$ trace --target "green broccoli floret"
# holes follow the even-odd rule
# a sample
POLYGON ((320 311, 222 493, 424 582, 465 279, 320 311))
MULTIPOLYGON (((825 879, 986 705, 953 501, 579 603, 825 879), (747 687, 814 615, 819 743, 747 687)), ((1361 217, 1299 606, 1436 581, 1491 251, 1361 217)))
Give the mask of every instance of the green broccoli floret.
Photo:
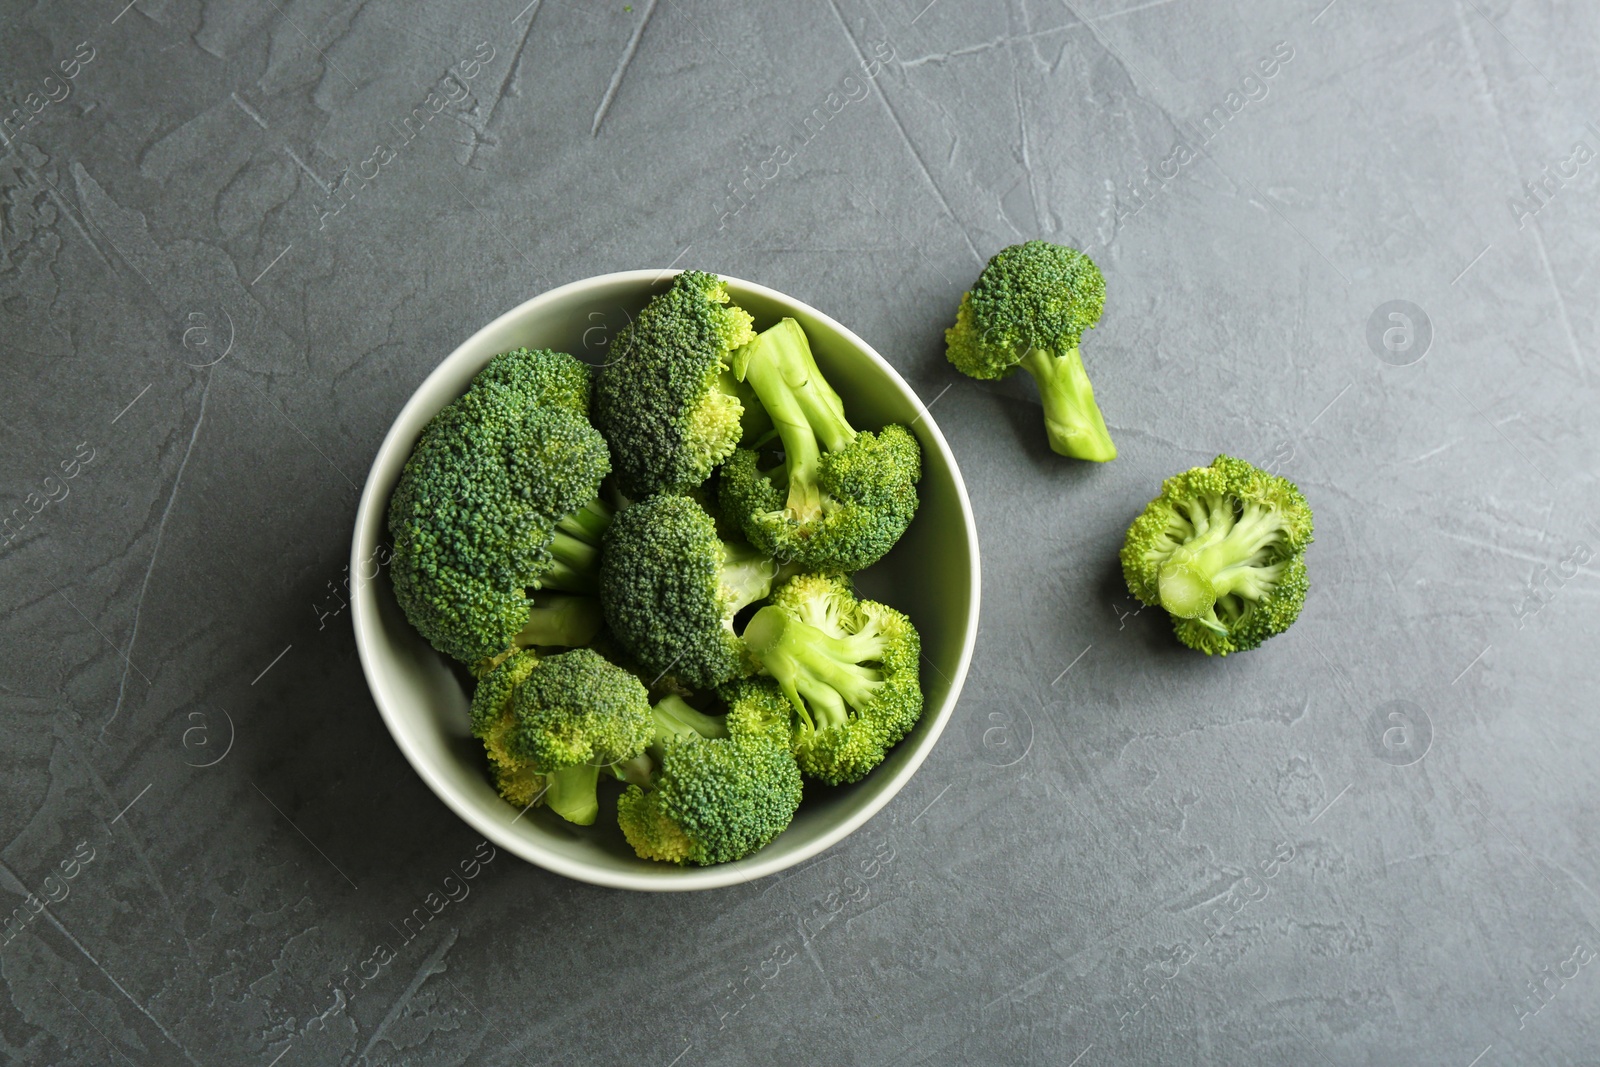
POLYGON ((921 717, 922 697, 919 681, 920 636, 905 615, 880 603, 857 599, 845 578, 800 574, 774 592, 772 603, 758 610, 745 628, 744 643, 765 674, 775 679, 797 714, 792 744, 802 772, 831 785, 858 781, 885 758, 888 749, 906 735, 921 717))
POLYGON ((1312 540, 1313 518, 1309 505, 1294 483, 1224 454, 1207 467, 1197 467, 1166 479, 1160 492, 1130 527, 1120 556, 1128 588, 1142 603, 1163 606, 1172 616, 1179 641, 1209 655, 1252 650, 1293 624, 1302 608, 1308 587, 1304 553, 1312 540))
POLYGON ((710 688, 753 669, 733 628, 734 615, 743 607, 767 596, 779 569, 769 557, 745 545, 720 540, 712 519, 699 504, 684 495, 660 494, 618 512, 605 537, 600 570, 601 599, 609 629, 648 672, 672 673, 692 685, 710 688))
POLYGON ((747 729, 752 723, 731 713, 725 720, 699 712, 673 695, 655 705, 656 734, 649 753, 654 762, 646 781, 630 785, 618 801, 619 826, 641 859, 707 865, 740 859, 759 849, 788 826, 801 800, 802 785, 799 770, 787 744, 763 728, 747 729))
POLYGON ((981 380, 1006 378, 1019 365, 1035 378, 1041 395, 1050 447, 1058 454, 1102 462, 1114 459, 1117 453, 1097 404, 1078 350, 1082 332, 1098 323, 1105 301, 1105 281, 1093 261, 1080 251, 1037 239, 1005 248, 990 259, 971 290, 962 296, 955 325, 946 331, 947 357, 962 373, 981 380))
POLYGON ((771 677, 756 676, 733 680, 717 690, 728 706, 725 719, 731 732, 768 735, 787 747, 792 748, 798 716, 779 684, 771 677))
POLYGON ((490 764, 491 776, 498 792, 508 801, 520 809, 526 809, 543 797, 546 781, 527 761, 515 755, 510 746, 515 727, 513 704, 517 690, 539 663, 539 658, 531 652, 514 650, 478 681, 471 701, 470 714, 473 735, 483 741, 490 764))
MULTIPOLYGON (((535 354, 527 353, 516 363, 492 364, 480 381, 431 420, 412 451, 389 503, 388 525, 395 549, 391 572, 398 602, 414 627, 440 651, 483 669, 516 643, 581 645, 594 636, 596 613, 530 601, 530 591, 595 592, 599 541, 611 513, 595 496, 611 465, 605 440, 554 386, 539 395, 562 402, 538 404, 527 365, 535 354), (495 379, 495 373, 507 378, 521 373, 521 385, 495 379)), ((576 382, 573 357, 543 352, 548 377, 557 382, 576 382)))
POLYGON ((594 422, 613 446, 621 491, 635 500, 662 491, 685 492, 704 482, 715 466, 728 456, 741 438, 743 407, 725 372, 731 352, 753 336, 750 315, 730 303, 725 283, 713 274, 684 270, 618 334, 611 349, 615 360, 601 372, 594 397, 594 422))
POLYGON ((818 369, 803 330, 794 319, 785 318, 734 354, 733 374, 751 386, 775 426, 783 447, 783 460, 763 470, 763 459, 755 450, 739 448, 721 471, 718 490, 723 516, 765 553, 810 569, 845 573, 871 566, 892 548, 911 522, 918 504, 916 486, 921 474, 921 453, 917 441, 905 427, 893 423, 877 433, 856 431, 845 417, 842 401, 818 369))
POLYGON ((596 787, 599 771, 638 756, 653 739, 653 721, 646 689, 636 677, 589 649, 577 649, 544 659, 518 689, 512 706, 516 723, 510 749, 547 778, 546 805, 567 820, 580 825, 592 825, 598 810, 596 787))
POLYGON ((546 349, 533 350, 522 348, 495 356, 473 380, 472 389, 489 384, 501 385, 520 392, 534 405, 562 407, 585 418, 589 417, 592 376, 590 368, 584 363, 565 354, 546 349))
POLYGON ((485 741, 499 789, 507 799, 526 807, 541 788, 544 804, 567 820, 580 825, 592 825, 598 811, 597 782, 601 770, 620 775, 619 766, 640 756, 656 735, 647 692, 636 677, 589 649, 577 649, 541 659, 526 651, 517 651, 479 683, 472 706, 473 732, 485 741))

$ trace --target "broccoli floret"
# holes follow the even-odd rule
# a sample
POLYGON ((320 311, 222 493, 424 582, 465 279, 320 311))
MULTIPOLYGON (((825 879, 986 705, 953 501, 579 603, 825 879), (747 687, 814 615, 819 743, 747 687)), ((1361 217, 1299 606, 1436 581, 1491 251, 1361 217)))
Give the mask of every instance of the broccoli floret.
POLYGON ((520 392, 534 405, 560 407, 588 418, 593 375, 586 364, 565 354, 546 349, 533 350, 522 348, 495 356, 473 380, 472 389, 494 383, 520 392))
POLYGON ((779 684, 770 677, 757 676, 737 679, 722 686, 718 691, 729 707, 725 717, 730 732, 768 735, 787 747, 792 747, 798 715, 779 684))
POLYGON ((510 746, 516 723, 513 708, 515 693, 539 663, 538 657, 530 652, 514 650, 478 681, 470 706, 472 734, 483 741, 497 791, 508 801, 520 809, 525 809, 544 797, 545 776, 534 770, 528 762, 513 753, 510 746))
POLYGON ((1057 454, 1102 462, 1114 459, 1117 453, 1097 404, 1078 350, 1082 332, 1098 323, 1105 301, 1105 281, 1093 261, 1080 251, 1037 239, 1008 247, 991 258, 971 290, 962 296, 955 325, 946 331, 947 357, 962 373, 981 380, 1006 378, 1019 365, 1035 378, 1041 396, 1050 446, 1057 454))
MULTIPOLYGON (((593 637, 592 610, 586 618, 569 612, 535 619, 529 591, 595 592, 599 537, 609 521, 610 509, 595 497, 610 466, 607 444, 578 410, 534 401, 531 354, 519 363, 493 364, 484 374, 523 375, 522 387, 488 377, 440 411, 424 430, 404 468, 390 502, 388 522, 395 549, 392 573, 397 600, 412 624, 438 650, 482 669, 519 640, 518 634, 536 621, 540 643, 578 645, 593 637), (579 624, 567 631, 556 625, 564 621, 579 624)), ((540 358, 551 380, 571 383, 576 359, 546 352, 540 358)))
POLYGON ((713 274, 684 270, 618 334, 611 349, 616 359, 601 372, 594 396, 594 421, 613 446, 620 489, 635 500, 662 491, 683 492, 701 484, 741 440, 743 407, 725 375, 731 352, 752 338, 751 316, 730 303, 725 283, 713 274))
POLYGON ((774 678, 797 714, 792 747, 804 774, 832 785, 858 781, 885 758, 888 749, 906 735, 921 717, 922 697, 919 681, 920 638, 907 616, 880 603, 857 599, 845 578, 799 574, 775 591, 772 603, 758 610, 745 629, 744 642, 764 674, 774 678))
POLYGON ((849 572, 871 566, 893 547, 913 519, 918 503, 916 486, 921 474, 921 453, 917 441, 905 427, 893 423, 877 433, 856 431, 845 417, 842 401, 817 368, 804 332, 796 320, 785 318, 734 354, 733 374, 751 386, 774 424, 782 444, 783 460, 764 469, 762 457, 752 449, 739 448, 722 470, 718 490, 723 516, 742 530, 751 543, 772 556, 815 570, 849 572))
POLYGON ((746 545, 720 540, 711 516, 697 503, 684 495, 660 494, 618 512, 605 537, 600 570, 602 604, 609 629, 648 672, 672 673, 692 685, 712 687, 753 670, 732 624, 738 610, 767 596, 779 569, 770 558, 746 545))
POLYGON ((544 658, 518 650, 479 683, 472 706, 473 733, 484 740, 502 796, 525 807, 543 790, 543 803, 567 820, 583 826, 592 824, 598 811, 597 782, 601 770, 620 775, 618 766, 641 755, 654 737, 654 722, 646 690, 636 677, 589 649, 578 649, 544 658))
POLYGON ((1294 483, 1222 454, 1209 467, 1197 467, 1169 478, 1129 529, 1120 557, 1129 590, 1144 603, 1161 606, 1173 616, 1176 635, 1183 644, 1208 654, 1223 655, 1253 649, 1290 627, 1300 613, 1308 587, 1304 553, 1312 540, 1313 518, 1309 505, 1294 483))
POLYGON ((577 649, 543 659, 518 688, 513 703, 515 726, 510 742, 511 751, 547 777, 546 805, 567 820, 580 825, 592 825, 598 810, 596 787, 599 771, 640 755, 653 738, 653 721, 646 689, 636 677, 588 649, 577 649))
POLYGON ((654 763, 646 782, 630 785, 618 801, 619 826, 641 859, 707 865, 741 859, 765 845, 789 824, 801 799, 802 785, 799 770, 787 745, 765 729, 746 730, 747 720, 730 715, 723 720, 697 711, 677 697, 669 697, 655 705, 656 735, 650 750, 654 763))

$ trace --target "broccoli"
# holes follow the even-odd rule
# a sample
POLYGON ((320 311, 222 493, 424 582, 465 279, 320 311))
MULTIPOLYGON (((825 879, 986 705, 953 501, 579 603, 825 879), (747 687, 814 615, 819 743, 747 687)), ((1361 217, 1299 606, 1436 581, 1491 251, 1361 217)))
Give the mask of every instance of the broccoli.
POLYGON ((392 573, 397 600, 414 627, 439 650, 481 670, 493 665, 497 656, 519 643, 581 645, 594 636, 594 612, 549 609, 529 599, 531 589, 590 594, 596 590, 598 542, 610 519, 610 509, 595 497, 611 463, 605 441, 584 416, 575 384, 588 371, 569 355, 521 350, 493 361, 468 392, 447 406, 423 429, 390 500, 388 522, 395 549, 392 573), (536 365, 545 367, 546 388, 535 389, 536 365))
POLYGON ((1292 625, 1302 609, 1308 586, 1304 554, 1313 537, 1313 516, 1309 505, 1294 483, 1223 454, 1206 467, 1197 467, 1166 479, 1159 494, 1129 528, 1120 556, 1129 590, 1143 603, 1163 606, 1173 617, 1176 635, 1183 644, 1211 655, 1251 650, 1292 625))
POLYGON ((729 707, 725 717, 730 731, 748 734, 765 734, 792 749, 795 724, 800 720, 780 685, 772 677, 754 676, 734 680, 717 689, 729 707))
POLYGON ((857 599, 845 578, 800 574, 773 593, 772 603, 758 610, 745 628, 744 643, 764 674, 776 680, 797 715, 792 744, 802 772, 831 785, 858 781, 885 758, 887 750, 909 732, 922 714, 922 695, 919 683, 920 636, 905 615, 880 603, 857 599))
POLYGON ((588 417, 592 380, 590 367, 575 358, 547 349, 533 350, 522 348, 496 356, 473 378, 472 389, 495 384, 516 390, 535 405, 561 407, 580 415, 588 417))
POLYGON ((1008 377, 1019 364, 1036 379, 1043 405, 1050 447, 1058 454, 1102 462, 1114 459, 1117 453, 1097 404, 1078 350, 1082 332, 1098 323, 1104 305, 1105 282, 1095 263, 1084 253, 1039 239, 1008 247, 991 258, 971 290, 962 296, 954 326, 946 331, 947 358, 960 372, 982 380, 1008 377))
POLYGON ((750 315, 730 304, 725 283, 715 275, 684 270, 620 332, 612 345, 616 360, 602 371, 594 392, 594 422, 614 448, 619 487, 631 499, 665 491, 681 493, 701 484, 741 440, 744 408, 725 372, 731 352, 753 337, 750 315))
POLYGON ((712 687, 753 670, 733 626, 734 615, 743 607, 767 596, 779 569, 769 557, 745 545, 720 540, 712 519, 698 503, 684 495, 660 494, 618 512, 605 537, 600 569, 601 600, 609 629, 648 672, 673 673, 691 685, 712 687))
POLYGON ((719 718, 699 712, 674 695, 654 705, 655 736, 649 752, 652 765, 644 781, 630 785, 618 801, 619 826, 639 857, 658 861, 707 865, 740 859, 765 845, 789 824, 801 800, 802 784, 799 770, 787 744, 748 713, 719 718))
POLYGON ((735 377, 730 368, 719 374, 719 387, 721 391, 734 396, 742 406, 740 445, 753 448, 771 438, 774 428, 771 418, 761 404, 750 384, 735 377))
POLYGON ((471 700, 470 715, 473 735, 483 741, 497 791, 508 801, 520 809, 526 809, 544 797, 546 778, 511 751, 511 745, 515 724, 513 705, 517 690, 539 663, 539 658, 531 652, 513 650, 478 681, 471 700))
POLYGON ((918 504, 916 486, 922 472, 919 443, 905 427, 893 423, 876 433, 856 431, 846 418, 840 398, 823 377, 814 360, 804 332, 796 320, 785 318, 734 354, 734 375, 751 386, 776 427, 784 453, 783 461, 764 471, 760 455, 752 449, 739 448, 722 468, 717 492, 726 521, 740 528, 753 545, 776 558, 793 561, 807 569, 846 572, 870 567, 892 548, 911 522, 918 504))
POLYGON ((647 691, 637 678, 590 649, 576 649, 543 659, 525 651, 516 651, 480 683, 472 704, 473 733, 485 741, 500 792, 509 800, 527 807, 542 788, 544 804, 577 825, 592 825, 598 812, 597 781, 602 768, 620 776, 619 766, 640 756, 656 735, 647 691))

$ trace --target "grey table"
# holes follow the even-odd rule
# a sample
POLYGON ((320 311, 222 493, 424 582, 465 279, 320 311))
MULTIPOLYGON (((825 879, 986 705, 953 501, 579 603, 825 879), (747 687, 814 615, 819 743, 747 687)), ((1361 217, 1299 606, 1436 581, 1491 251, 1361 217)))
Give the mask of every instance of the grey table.
POLYGON ((634 1, 4 0, 0 180, 0 491, 4 492, 0 898, 14 911, 0 948, 0 1047, 14 1064, 1077 1064, 1573 1064, 1598 1055, 1600 859, 1596 854, 1596 343, 1599 8, 1534 0, 972 3, 951 0, 828 0, 756 11, 692 0, 634 1), (929 403, 967 475, 985 552, 983 625, 972 674, 949 729, 913 783, 865 829, 815 863, 736 890, 664 897, 595 890, 482 848, 402 761, 367 696, 341 595, 353 507, 391 417, 434 363, 485 321, 547 286, 613 269, 688 264, 764 282, 824 308, 882 350, 929 403), (1226 450, 1295 478, 1317 509, 1311 597, 1299 624, 1258 652, 1215 662, 1176 646, 1158 612, 1134 610, 1115 563, 1122 531, 1166 475, 1226 450), (1030 382, 972 383, 944 363, 941 331, 987 255, 1031 236, 1089 248, 1109 279, 1108 313, 1083 350, 1122 457, 1105 467, 1050 455, 1030 382), (451 885, 438 916, 380 967, 373 947, 451 885))

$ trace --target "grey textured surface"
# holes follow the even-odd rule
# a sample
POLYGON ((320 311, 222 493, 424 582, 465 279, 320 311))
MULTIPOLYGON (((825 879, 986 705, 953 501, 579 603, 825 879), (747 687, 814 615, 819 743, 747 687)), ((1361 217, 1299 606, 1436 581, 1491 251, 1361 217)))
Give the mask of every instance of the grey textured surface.
POLYGON ((6 772, 0 782, 0 897, 20 915, 0 953, 0 1049, 15 1064, 747 1064, 1480 1064, 1583 1062, 1598 1047, 1600 863, 1595 847, 1595 456, 1596 45, 1600 8, 1545 0, 1036 2, 821 0, 757 12, 695 0, 438 0, 107 0, 4 4, 0 24, 6 153, 0 160, 0 490, 13 523, 0 550, 0 677, 6 772), (738 274, 804 298, 863 334, 920 389, 964 466, 985 549, 984 626, 963 701, 938 748, 909 787, 863 831, 812 865, 736 890, 661 898, 592 889, 501 856, 473 869, 477 841, 408 770, 368 699, 339 592, 357 488, 392 415, 435 362, 486 320, 551 284, 612 270, 670 263, 738 274), (1122 530, 1167 474, 1227 450, 1295 477, 1317 509, 1311 599, 1297 627, 1256 653, 1213 662, 1176 646, 1154 611, 1133 612, 1115 563, 1122 530), (985 387, 945 365, 940 332, 986 256, 1033 235, 1089 247, 1109 279, 1108 314, 1083 349, 1122 457, 1102 468, 1052 457, 1027 382, 985 387), (464 864, 478 875, 411 941, 396 929, 464 864), (1426 316, 1376 322, 1396 349, 1369 344, 1369 318, 1396 299, 1426 316))

